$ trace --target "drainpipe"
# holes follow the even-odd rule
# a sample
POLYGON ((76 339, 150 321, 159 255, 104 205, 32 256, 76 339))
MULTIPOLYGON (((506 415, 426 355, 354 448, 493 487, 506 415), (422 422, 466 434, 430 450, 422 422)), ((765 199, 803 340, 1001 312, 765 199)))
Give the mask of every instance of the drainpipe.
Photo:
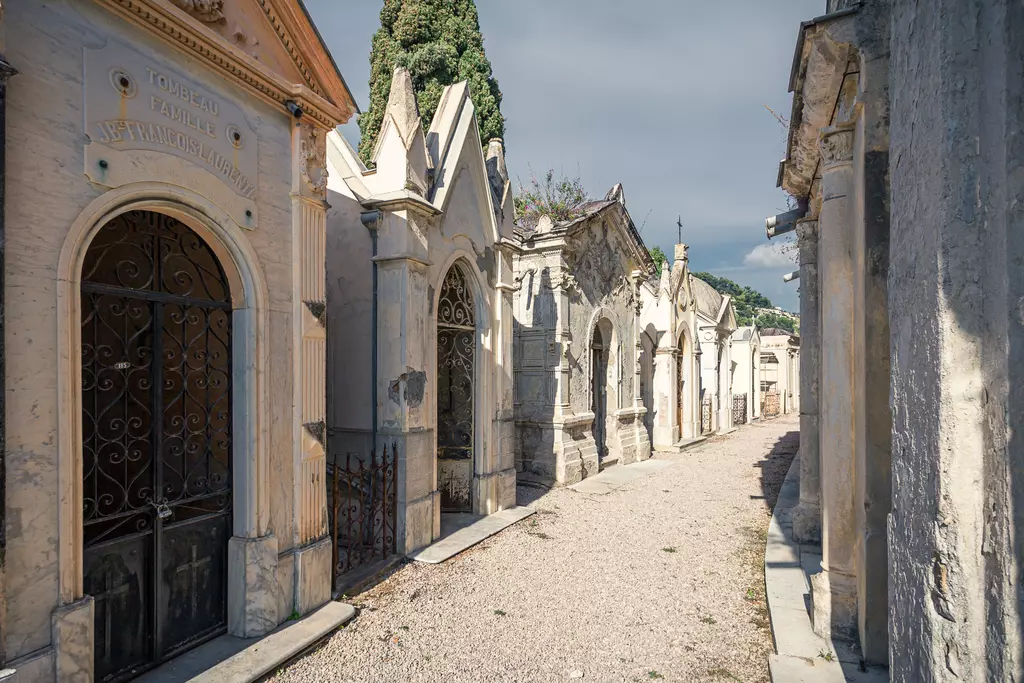
POLYGON ((376 455, 377 449, 377 420, 378 416, 377 397, 378 353, 377 343, 378 333, 378 265, 376 259, 378 248, 378 232, 381 216, 381 210, 373 210, 361 213, 360 219, 363 224, 370 232, 372 243, 372 279, 371 334, 371 395, 372 417, 371 440, 371 452, 376 455))
MULTIPOLYGON (((0 669, 6 664, 6 582, 5 578, 6 564, 6 454, 4 397, 5 393, 5 349, 3 341, 5 332, 4 301, 5 284, 3 277, 6 235, 5 217, 6 149, 6 90, 8 78, 18 73, 0 53, 0 669)), ((0 671, 0 677, 4 677, 5 672, 0 671)))

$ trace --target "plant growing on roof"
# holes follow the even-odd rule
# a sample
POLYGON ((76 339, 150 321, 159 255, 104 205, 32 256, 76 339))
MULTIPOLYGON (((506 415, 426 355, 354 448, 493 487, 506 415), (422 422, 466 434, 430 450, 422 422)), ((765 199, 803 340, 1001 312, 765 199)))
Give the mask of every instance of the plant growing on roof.
POLYGON ((583 206, 592 200, 578 176, 571 178, 563 174, 556 181, 554 169, 548 169, 541 183, 532 172, 529 186, 524 186, 521 181, 514 195, 516 214, 520 226, 526 229, 534 229, 542 216, 547 216, 555 223, 574 219, 582 215, 583 206))
POLYGON ((473 0, 385 0, 380 16, 381 27, 373 37, 371 55, 370 106, 359 118, 361 137, 359 152, 361 159, 368 164, 384 117, 394 69, 398 65, 406 67, 411 75, 424 128, 429 128, 445 86, 466 80, 476 113, 482 144, 504 135, 504 119, 500 110, 502 95, 484 51, 477 13, 473 0))

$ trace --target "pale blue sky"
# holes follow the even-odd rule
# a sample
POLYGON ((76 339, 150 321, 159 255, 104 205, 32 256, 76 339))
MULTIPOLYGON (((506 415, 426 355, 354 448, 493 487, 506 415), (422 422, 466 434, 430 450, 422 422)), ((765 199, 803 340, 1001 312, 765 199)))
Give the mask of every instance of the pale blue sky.
MULTIPOLYGON (((784 152, 784 131, 764 105, 788 117, 792 101, 787 86, 800 21, 824 14, 825 0, 516 0, 476 0, 486 49, 505 99, 507 164, 514 183, 550 167, 579 175, 592 195, 601 196, 618 181, 623 184, 628 208, 648 247, 661 246, 670 257, 676 238, 676 219, 681 213, 693 270, 707 270, 760 290, 782 308, 798 309, 797 282, 785 285, 780 277, 797 266, 766 246, 763 218, 785 209, 785 196, 775 186, 778 163, 784 152)), ((379 26, 380 0, 304 0, 361 108, 368 106, 369 55, 372 35, 379 26)), ((342 129, 353 144, 358 144, 358 128, 353 122, 342 129)))

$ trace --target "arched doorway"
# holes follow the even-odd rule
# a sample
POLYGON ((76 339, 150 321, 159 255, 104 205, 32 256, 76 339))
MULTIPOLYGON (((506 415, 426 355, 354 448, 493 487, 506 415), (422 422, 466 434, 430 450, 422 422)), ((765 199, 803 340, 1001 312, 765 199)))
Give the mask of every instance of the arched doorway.
POLYGON ((653 429, 655 417, 654 384, 656 342, 648 330, 643 330, 641 334, 640 374, 641 390, 641 400, 647 411, 644 417, 644 425, 647 432, 649 441, 653 444, 653 429))
POLYGON ((83 260, 81 284, 83 588, 94 599, 95 679, 121 682, 227 630, 227 548, 232 529, 231 299, 227 278, 213 251, 194 231, 172 217, 149 211, 131 211, 111 220, 95 235, 83 260))
POLYGON ((443 281, 438 304, 437 331, 437 473, 442 512, 469 512, 473 510, 472 487, 474 472, 474 426, 476 328, 473 296, 463 270, 456 264, 450 268, 443 281))
POLYGON ((594 415, 593 432, 599 463, 608 456, 607 434, 608 402, 608 386, 609 352, 612 344, 610 324, 603 320, 594 328, 591 346, 591 409, 594 415))
POLYGON ((679 437, 683 438, 685 426, 687 423, 686 376, 687 378, 686 365, 688 357, 686 350, 686 337, 685 332, 680 333, 677 345, 677 358, 676 363, 677 375, 676 379, 677 401, 677 421, 679 437))

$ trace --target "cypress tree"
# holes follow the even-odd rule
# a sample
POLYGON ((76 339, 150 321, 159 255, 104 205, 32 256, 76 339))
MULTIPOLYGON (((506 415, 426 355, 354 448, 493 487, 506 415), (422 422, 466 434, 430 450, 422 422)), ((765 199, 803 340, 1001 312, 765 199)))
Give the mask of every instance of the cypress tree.
POLYGON ((425 130, 429 128, 445 86, 464 80, 468 82, 470 95, 474 104, 483 146, 492 138, 504 136, 504 119, 500 111, 501 93, 484 49, 474 0, 385 0, 380 14, 381 26, 372 40, 369 108, 359 117, 361 136, 359 154, 368 165, 384 116, 394 68, 399 65, 408 68, 416 91, 419 108, 425 130))

